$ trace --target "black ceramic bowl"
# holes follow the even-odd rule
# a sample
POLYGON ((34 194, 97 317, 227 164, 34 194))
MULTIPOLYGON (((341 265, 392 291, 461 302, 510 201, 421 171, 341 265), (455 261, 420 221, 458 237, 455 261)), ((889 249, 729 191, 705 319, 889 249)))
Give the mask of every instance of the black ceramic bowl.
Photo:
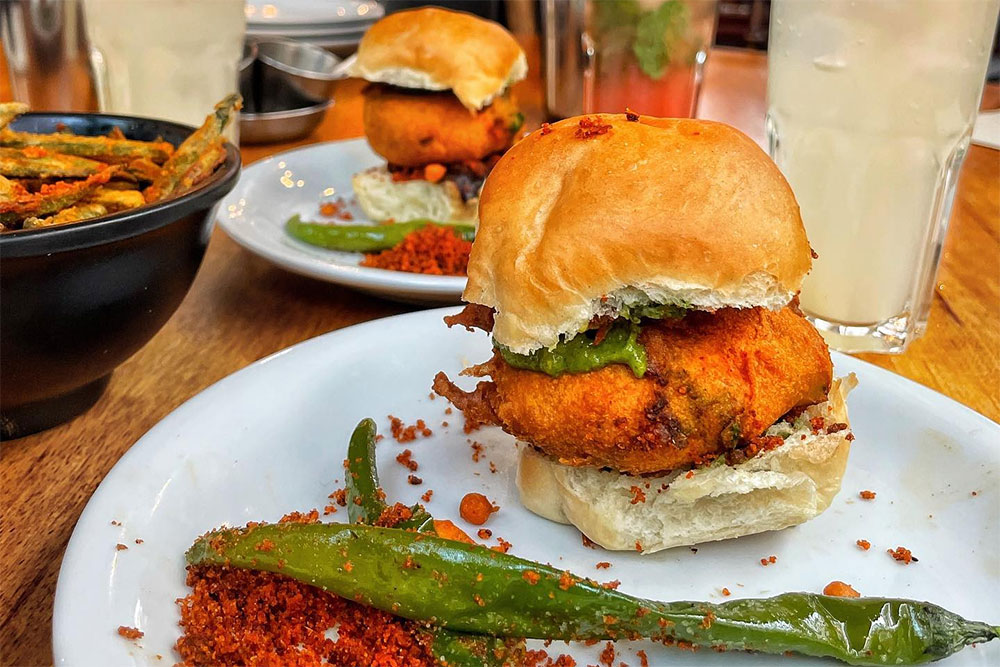
MULTIPOLYGON (((101 395, 114 369, 139 349, 168 321, 190 288, 203 257, 211 230, 213 205, 234 187, 240 172, 240 152, 229 143, 225 161, 207 181, 182 196, 136 210, 69 225, 0 234, 0 438, 17 438, 62 423, 90 407, 101 395)), ((50 133, 63 126, 80 135, 103 135, 118 126, 128 138, 151 140, 161 137, 177 146, 194 128, 166 121, 102 114, 34 113, 22 116, 11 125, 16 130, 50 133)))

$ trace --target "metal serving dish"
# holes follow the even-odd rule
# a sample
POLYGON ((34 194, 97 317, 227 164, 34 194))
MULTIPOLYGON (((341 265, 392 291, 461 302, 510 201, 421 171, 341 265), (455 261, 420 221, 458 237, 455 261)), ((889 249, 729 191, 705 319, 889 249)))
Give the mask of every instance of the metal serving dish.
POLYGON ((240 126, 241 142, 248 144, 261 144, 291 141, 305 137, 312 133, 322 120, 328 107, 333 104, 332 99, 324 102, 309 106, 280 111, 256 113, 241 112, 240 126))
POLYGON ((321 122, 329 106, 333 104, 331 97, 335 81, 346 77, 344 64, 340 59, 315 45, 284 39, 255 41, 256 57, 241 66, 240 85, 245 104, 240 119, 241 142, 248 144, 271 143, 296 140, 309 135, 321 122))
POLYGON ((333 91, 334 81, 345 77, 338 67, 341 62, 340 58, 318 46, 289 39, 270 39, 256 41, 257 58, 264 83, 268 84, 277 79, 285 81, 307 96, 320 100, 329 98, 333 91))

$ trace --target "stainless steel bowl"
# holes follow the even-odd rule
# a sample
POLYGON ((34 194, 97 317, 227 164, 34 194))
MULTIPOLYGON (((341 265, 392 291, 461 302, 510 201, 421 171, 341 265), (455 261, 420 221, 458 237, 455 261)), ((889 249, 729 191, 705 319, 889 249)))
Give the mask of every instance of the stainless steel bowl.
POLYGON ((242 112, 240 118, 240 132, 241 142, 245 144, 260 144, 290 141, 302 138, 312 133, 322 120, 328 107, 333 104, 332 99, 312 105, 289 110, 257 113, 242 112))
POLYGON ((333 104, 331 97, 335 80, 345 77, 341 60, 315 45, 283 39, 253 41, 253 57, 241 63, 240 91, 244 99, 244 107, 240 117, 240 134, 242 143, 248 144, 292 141, 309 135, 322 120, 328 107, 333 104))
POLYGON ((328 99, 332 93, 334 81, 345 77, 345 73, 338 66, 341 62, 340 58, 320 47, 309 43, 286 39, 257 40, 257 59, 261 66, 264 80, 268 82, 275 79, 283 79, 306 95, 318 99, 328 99))

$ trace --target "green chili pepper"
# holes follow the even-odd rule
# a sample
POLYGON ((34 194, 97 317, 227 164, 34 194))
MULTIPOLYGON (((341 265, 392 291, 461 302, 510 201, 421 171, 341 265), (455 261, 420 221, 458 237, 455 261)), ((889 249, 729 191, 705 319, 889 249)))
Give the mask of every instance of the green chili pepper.
MULTIPOLYGON (((366 418, 359 423, 352 434, 348 448, 346 495, 348 515, 352 523, 374 524, 387 506, 379 484, 375 459, 376 425, 372 419, 366 418)), ((433 637, 431 648, 439 664, 451 667, 502 667, 508 664, 517 664, 523 648, 523 642, 505 641, 499 638, 464 634, 438 627, 428 628, 433 637)), ((426 533, 434 534, 433 518, 418 504, 411 507, 412 517, 407 521, 400 523, 399 527, 426 533)))
POLYGON ((294 215, 286 223, 286 229, 291 236, 308 244, 334 250, 352 252, 374 252, 391 248, 399 244, 409 234, 427 225, 433 225, 453 229, 463 240, 472 241, 475 237, 475 229, 474 225, 441 223, 425 219, 382 225, 339 225, 318 223, 303 221, 298 215, 294 215))
POLYGON ((360 422, 354 431, 349 442, 345 484, 348 516, 351 523, 361 523, 374 524, 387 505, 381 498, 375 462, 375 451, 376 425, 372 419, 366 418, 360 422))
POLYGON ((767 599, 746 599, 717 604, 697 602, 661 603, 628 596, 547 566, 497 552, 487 548, 396 529, 336 524, 282 524, 216 531, 199 539, 186 554, 191 565, 223 565, 277 572, 396 615, 428 622, 457 631, 503 636, 565 640, 645 637, 657 640, 681 640, 700 646, 778 654, 789 652, 832 658, 856 665, 919 664, 945 657, 968 645, 1000 637, 1000 628, 967 620, 930 603, 882 598, 837 598, 805 593, 790 593, 767 599), (266 539, 275 546, 264 553, 254 548, 266 539))
MULTIPOLYGON (((377 428, 373 419, 367 418, 361 421, 355 429, 351 437, 348 448, 346 484, 348 517, 351 523, 364 523, 373 525, 388 505, 384 499, 384 492, 380 489, 375 457, 375 445, 377 428)), ((433 518, 418 504, 410 507, 412 515, 410 519, 399 524, 400 528, 426 532, 433 531, 433 518)))

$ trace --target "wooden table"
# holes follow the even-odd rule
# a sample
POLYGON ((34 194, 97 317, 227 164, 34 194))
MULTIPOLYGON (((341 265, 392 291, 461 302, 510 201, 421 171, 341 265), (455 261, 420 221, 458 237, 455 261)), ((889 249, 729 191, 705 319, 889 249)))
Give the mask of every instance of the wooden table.
MULTIPOLYGON (((63 426, 4 445, 0 457, 0 506, 4 510, 0 539, 0 662, 5 665, 38 665, 50 663, 51 610, 59 563, 75 522, 99 482, 133 442, 176 407, 212 383, 258 359, 307 338, 356 323, 405 311, 411 307, 364 296, 352 290, 292 275, 239 248, 216 229, 197 279, 179 310, 151 342, 116 371, 106 394, 88 413, 63 426)), ((997 384, 1000 348, 1000 153, 973 146, 963 170, 927 334, 904 355, 893 357, 867 355, 863 358, 936 389, 995 419, 1000 419, 1000 397, 997 384)), ((701 108, 702 115, 731 122, 758 139, 762 134, 766 64, 762 55, 718 50, 709 59, 701 108)), ((317 132, 302 144, 361 135, 359 82, 346 80, 335 93, 336 103, 317 132)), ((540 97, 538 82, 528 82, 519 93, 525 104, 538 109, 540 97)), ((243 149, 247 164, 292 144, 243 149)), ((0 78, 0 99, 9 98, 9 89, 0 78)), ((118 622, 108 619, 109 632, 118 622)))

